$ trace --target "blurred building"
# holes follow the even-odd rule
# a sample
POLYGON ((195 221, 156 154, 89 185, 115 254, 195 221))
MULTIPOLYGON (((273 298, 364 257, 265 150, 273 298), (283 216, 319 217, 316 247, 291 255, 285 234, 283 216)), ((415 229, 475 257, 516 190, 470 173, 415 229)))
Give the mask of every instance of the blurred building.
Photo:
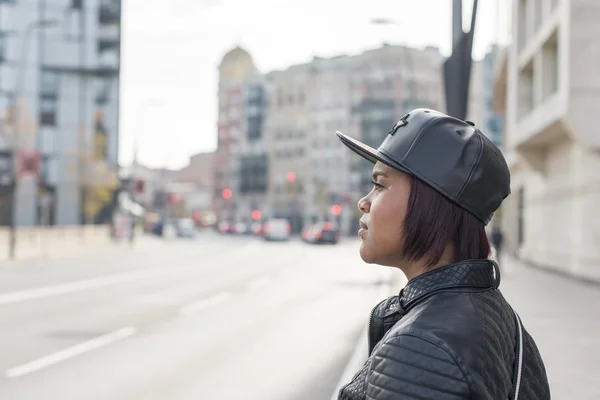
POLYGON ((13 211, 19 225, 52 224, 65 225, 107 221, 111 216, 110 203, 119 182, 117 172, 119 93, 121 0, 98 0, 90 2, 67 0, 0 1, 0 136, 5 147, 16 152, 18 169, 22 172, 16 194, 15 210, 8 205, 0 215, 0 223, 7 224, 13 211))
POLYGON ((263 208, 266 201, 268 182, 268 167, 267 144, 264 134, 264 113, 266 105, 264 79, 255 68, 251 55, 239 46, 224 55, 219 68, 219 77, 218 146, 213 159, 214 174, 213 207, 218 219, 232 221, 249 220, 253 210, 263 208))
POLYGON ((267 201, 269 173, 268 140, 265 133, 265 124, 267 101, 265 83, 263 77, 257 75, 247 81, 242 88, 242 99, 243 103, 242 114, 242 133, 239 142, 239 148, 233 157, 237 162, 234 172, 234 186, 237 190, 237 207, 235 220, 249 223, 254 210, 265 213, 265 205, 267 201))
MULTIPOLYGON (((444 109, 444 99, 442 79, 442 64, 444 59, 437 48, 428 47, 424 51, 402 46, 385 45, 380 48, 368 51, 351 58, 351 67, 349 72, 351 105, 354 127, 348 133, 376 149, 382 143, 389 131, 400 118, 412 109, 420 107, 439 109, 444 109)), ((356 206, 358 200, 372 189, 371 176, 373 165, 359 157, 352 156, 348 167, 351 171, 350 206, 353 215, 353 227, 358 229, 358 221, 361 215, 356 206)))
POLYGON ((482 130, 491 141, 498 147, 502 146, 502 133, 504 125, 504 114, 495 110, 493 105, 494 97, 494 86, 496 70, 499 60, 504 55, 504 49, 497 45, 493 45, 487 53, 482 61, 483 99, 484 107, 481 124, 482 130))
POLYGON ((336 131, 353 134, 357 132, 356 118, 352 115, 351 80, 351 57, 344 55, 338 57, 326 58, 315 57, 311 64, 311 79, 308 87, 309 96, 310 126, 307 132, 307 181, 304 200, 306 204, 305 215, 305 224, 326 221, 337 221, 344 232, 348 230, 351 219, 354 213, 355 205, 350 203, 352 186, 351 188, 349 162, 353 157, 345 146, 342 146, 335 134, 336 131), (335 204, 340 206, 339 215, 334 215, 332 210, 335 204))
POLYGON ((267 131, 270 169, 269 176, 268 216, 286 218, 290 221, 293 230, 297 232, 301 228, 306 207, 306 188, 310 178, 309 174, 308 137, 311 126, 311 116, 308 98, 311 79, 311 64, 303 64, 290 67, 284 71, 275 71, 267 74, 269 105, 267 111, 267 131))
POLYGON ((495 112, 493 107, 494 85, 494 76, 498 55, 501 50, 498 46, 492 45, 482 60, 475 61, 472 65, 471 79, 469 90, 469 103, 467 120, 474 122, 479 129, 494 143, 499 147, 501 144, 501 135, 503 120, 503 116, 495 112))
POLYGON ((191 156, 188 165, 173 173, 172 180, 179 182, 191 182, 208 189, 212 189, 214 186, 214 172, 213 168, 214 156, 214 152, 203 152, 191 156))
POLYGON ((120 173, 123 181, 123 191, 128 193, 131 188, 133 193, 131 200, 141 205, 146 210, 155 210, 157 194, 160 193, 165 183, 171 181, 175 171, 164 169, 153 169, 137 163, 133 163, 132 165, 126 168, 122 168, 120 173), (133 176, 134 182, 130 181, 133 176))
POLYGON ((600 7, 592 7, 590 1, 582 0, 545 1, 513 0, 512 43, 509 48, 505 72, 501 67, 497 76, 497 97, 505 96, 507 122, 505 147, 512 174, 512 194, 502 208, 502 221, 508 247, 525 260, 570 274, 600 281, 600 217, 597 205, 600 201, 600 183, 596 172, 600 167, 600 135, 597 130, 600 123, 600 77, 597 67, 600 63, 600 54, 597 50, 600 39, 600 31, 596 28, 600 13, 600 7))
POLYGON ((121 169, 123 177, 123 191, 128 195, 130 188, 132 193, 131 200, 143 207, 146 212, 162 217, 195 218, 199 216, 212 218, 213 213, 212 206, 212 201, 214 190, 214 173, 213 165, 214 153, 197 153, 190 157, 188 165, 178 170, 174 170, 163 168, 155 169, 134 163, 131 167, 121 169), (131 175, 135 177, 134 182, 130 180, 131 175))
POLYGON ((260 78, 248 53, 239 47, 226 54, 221 64, 219 98, 219 145, 215 160, 215 203, 220 219, 246 221, 252 210, 257 209, 266 217, 283 217, 289 219, 296 232, 306 223, 328 220, 339 221, 344 232, 351 231, 358 221, 356 202, 371 190, 371 164, 351 154, 337 139, 335 131, 340 130, 377 147, 394 124, 411 109, 418 107, 443 109, 442 57, 437 48, 415 49, 387 44, 357 55, 326 58, 315 57, 310 63, 292 66, 282 71, 273 71, 260 78), (256 129, 251 128, 250 115, 257 114, 265 120, 259 139, 256 129), (265 88, 253 112, 248 93, 258 92, 261 81, 265 88), (253 181, 256 191, 251 195, 242 187, 253 181), (266 187, 262 186, 264 173, 268 176, 266 187), (262 198, 263 189, 269 194, 262 198), (228 190, 225 199, 223 190, 228 190))

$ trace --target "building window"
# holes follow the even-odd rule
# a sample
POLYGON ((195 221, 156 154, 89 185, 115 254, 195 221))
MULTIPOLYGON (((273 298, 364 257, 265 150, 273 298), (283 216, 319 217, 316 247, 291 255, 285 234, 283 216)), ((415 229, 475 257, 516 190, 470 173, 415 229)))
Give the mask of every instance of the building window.
POLYGON ((6 35, 4 32, 0 32, 0 62, 2 62, 6 60, 7 49, 7 45, 8 41, 7 40, 6 35))
POLYGON ((60 84, 60 76, 58 72, 49 70, 42 70, 40 76, 40 97, 48 99, 54 99, 58 96, 60 84))
POLYGON ((83 6, 83 0, 71 0, 71 9, 74 9, 81 10, 83 6))
POLYGON ((244 194, 251 193, 264 193, 267 189, 268 159, 266 154, 256 156, 245 156, 240 159, 240 192, 244 194))
POLYGON ((558 42, 557 33, 555 32, 547 41, 543 46, 542 53, 542 94, 544 99, 545 99, 555 93, 558 89, 558 79, 559 81, 558 66, 559 61, 558 54, 558 42))
POLYGON ((119 56, 117 48, 110 48, 98 53, 99 63, 102 68, 109 69, 119 69, 119 56))
POLYGON ((120 23, 120 0, 100 0, 98 18, 99 24, 109 24, 120 23))
POLYGON ((95 81, 95 98, 96 104, 101 105, 106 104, 109 100, 110 96, 111 84, 111 79, 101 78, 96 80, 95 81))
POLYGON ((56 112, 57 104, 56 100, 46 99, 42 99, 40 103, 40 126, 56 126, 56 112))
POLYGON ((82 4, 80 4, 80 7, 74 7, 72 3, 70 8, 67 9, 61 23, 62 28, 65 39, 74 41, 82 38, 81 25, 81 18, 82 4))
POLYGON ((248 126, 247 137, 250 140, 257 139, 261 137, 262 129, 262 118, 260 115, 256 117, 248 118, 247 124, 248 122, 248 126))
POLYGON ((520 119, 529 114, 533 108, 534 104, 534 95, 533 91, 534 87, 533 64, 533 60, 520 71, 518 79, 518 107, 517 114, 520 119))

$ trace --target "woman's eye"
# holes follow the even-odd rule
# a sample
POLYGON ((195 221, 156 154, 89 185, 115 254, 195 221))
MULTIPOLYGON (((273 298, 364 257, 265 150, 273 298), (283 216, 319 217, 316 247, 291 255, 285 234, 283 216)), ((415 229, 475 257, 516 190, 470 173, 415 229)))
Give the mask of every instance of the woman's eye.
POLYGON ((378 190, 383 188, 384 186, 374 181, 372 181, 372 183, 374 187, 374 189, 378 190))

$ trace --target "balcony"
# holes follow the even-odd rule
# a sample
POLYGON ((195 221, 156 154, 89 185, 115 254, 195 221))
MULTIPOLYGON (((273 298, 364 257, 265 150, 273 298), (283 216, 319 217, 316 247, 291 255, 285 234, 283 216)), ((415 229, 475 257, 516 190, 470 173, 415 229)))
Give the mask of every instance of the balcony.
POLYGON ((120 65, 119 59, 119 55, 117 51, 104 51, 98 55, 98 66, 101 70, 109 72, 118 72, 120 65))
POLYGON ((116 24, 120 23, 121 16, 120 1, 118 0, 101 0, 99 6, 98 12, 99 22, 101 25, 108 24, 116 24))
POLYGON ((98 41, 102 43, 119 43, 120 39, 120 24, 111 24, 109 25, 100 25, 98 28, 98 41))

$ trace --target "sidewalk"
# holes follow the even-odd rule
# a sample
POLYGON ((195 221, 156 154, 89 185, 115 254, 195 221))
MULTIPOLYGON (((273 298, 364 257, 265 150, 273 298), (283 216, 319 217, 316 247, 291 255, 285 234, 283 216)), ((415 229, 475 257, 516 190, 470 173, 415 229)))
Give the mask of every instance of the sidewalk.
POLYGON ((527 266, 521 262, 504 254, 502 254, 502 278, 500 289, 506 298, 521 316, 525 327, 535 340, 545 362, 553 399, 574 399, 583 400, 600 399, 600 384, 598 380, 600 373, 600 286, 579 281, 539 269, 527 266))
POLYGON ((129 252, 133 250, 143 250, 147 248, 151 248, 163 242, 161 239, 145 235, 136 236, 133 246, 126 239, 118 241, 113 241, 109 238, 99 243, 86 243, 83 239, 79 242, 66 242, 59 246, 54 245, 51 249, 49 248, 42 251, 35 249, 37 251, 30 251, 26 248, 19 251, 19 256, 13 260, 8 260, 8 251, 6 247, 0 246, 0 267, 15 267, 21 265, 29 265, 32 263, 44 263, 50 260, 70 260, 102 254, 117 254, 121 252, 129 252))

